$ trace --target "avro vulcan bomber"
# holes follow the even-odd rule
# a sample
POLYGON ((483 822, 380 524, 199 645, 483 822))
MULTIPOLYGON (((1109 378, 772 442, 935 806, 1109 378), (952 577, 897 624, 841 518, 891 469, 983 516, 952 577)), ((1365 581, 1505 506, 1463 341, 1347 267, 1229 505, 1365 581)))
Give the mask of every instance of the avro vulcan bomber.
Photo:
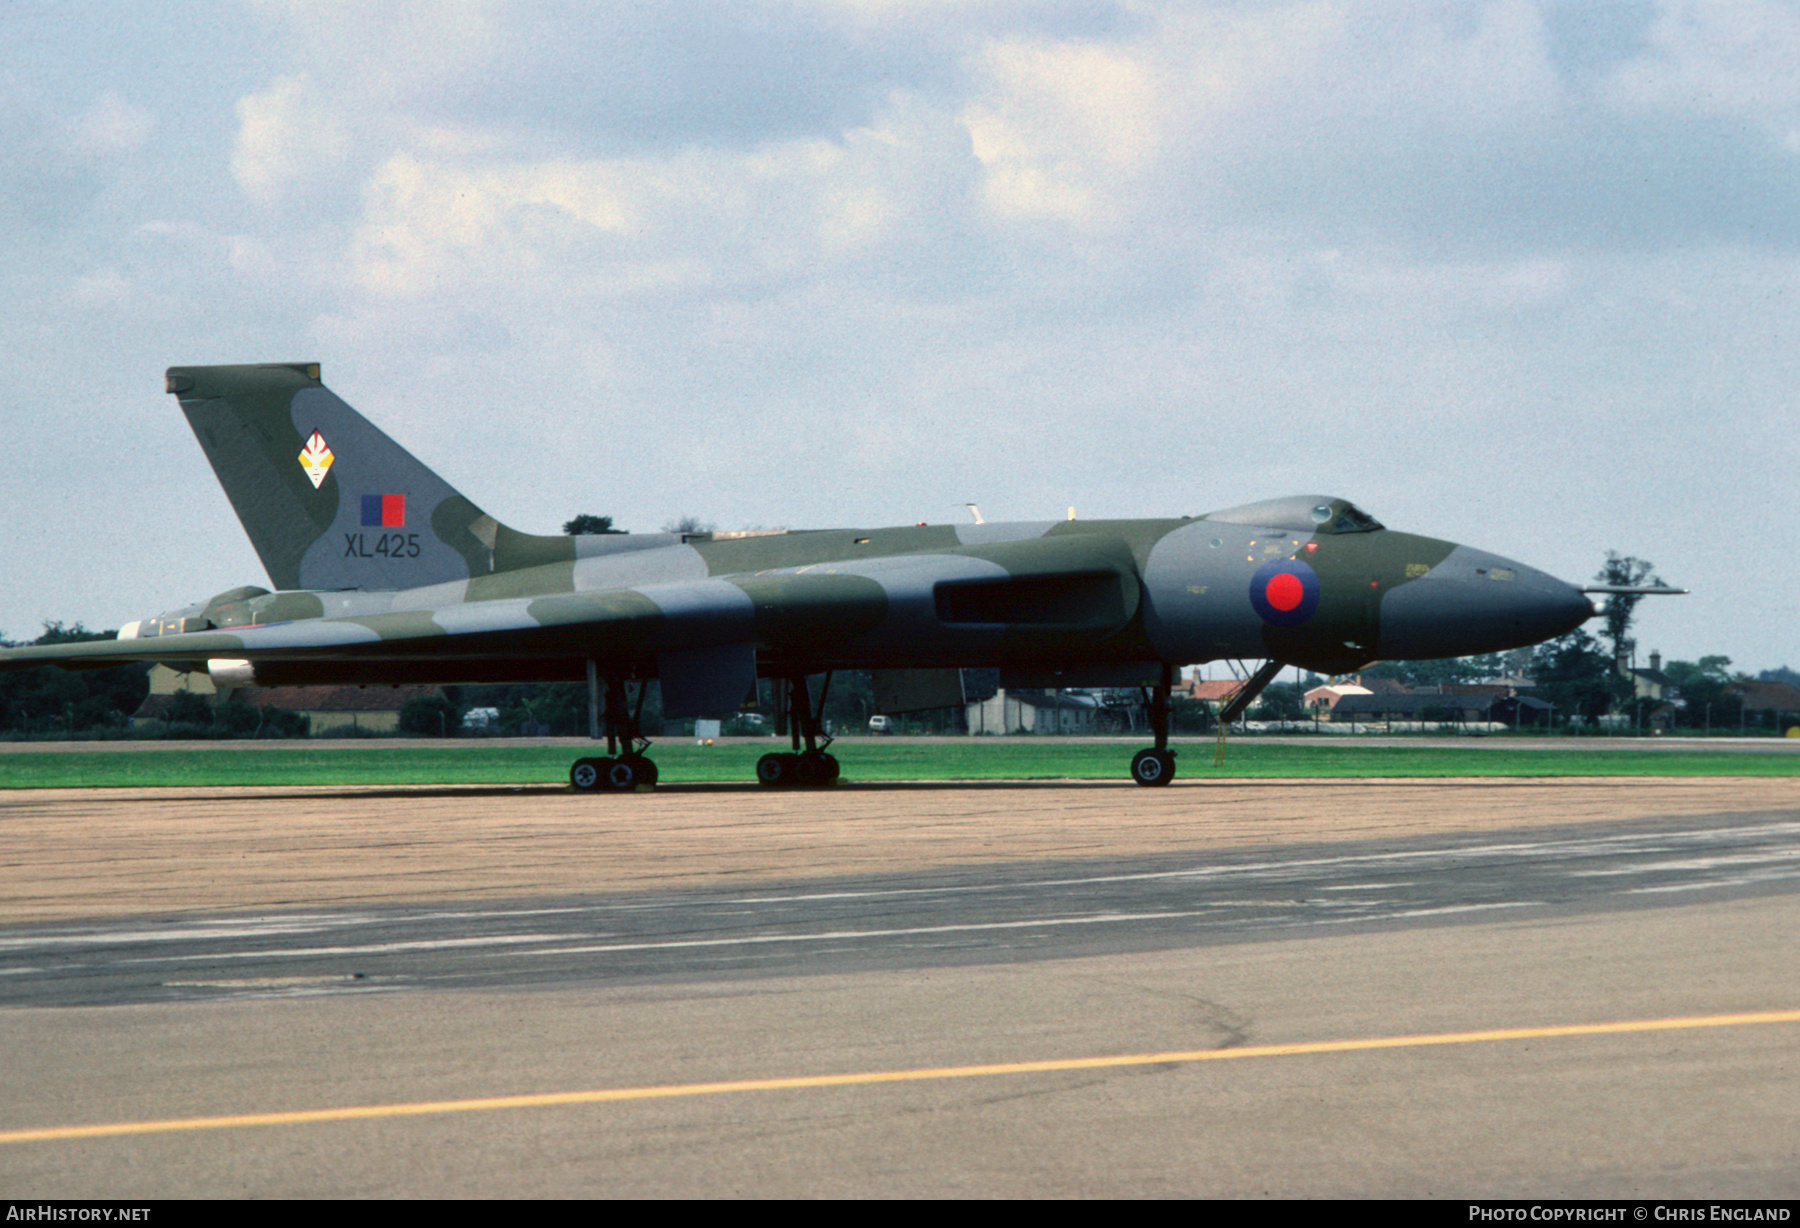
POLYGON ((0 654, 0 668, 151 661, 209 674, 219 686, 587 681, 594 735, 606 737, 607 755, 579 758, 570 773, 577 790, 626 790, 657 781, 637 719, 647 681, 659 679, 666 716, 722 716, 736 711, 759 677, 775 680, 789 718, 792 751, 764 756, 756 771, 765 785, 825 785, 838 775, 811 680, 849 669, 870 669, 888 712, 960 703, 959 669, 998 666, 1004 686, 1144 687, 1154 742, 1130 761, 1139 785, 1165 785, 1176 773, 1168 740, 1169 692, 1178 667, 1222 658, 1268 661, 1223 717, 1236 716, 1285 664, 1335 675, 1380 659, 1439 658, 1514 649, 1568 632, 1595 614, 1582 590, 1519 563, 1456 543, 1391 530, 1343 498, 1307 494, 1170 519, 1033 521, 865 529, 534 536, 500 524, 323 386, 316 363, 170 368, 166 377, 274 585, 234 588, 207 601, 123 626, 116 640, 14 649, 0 654))

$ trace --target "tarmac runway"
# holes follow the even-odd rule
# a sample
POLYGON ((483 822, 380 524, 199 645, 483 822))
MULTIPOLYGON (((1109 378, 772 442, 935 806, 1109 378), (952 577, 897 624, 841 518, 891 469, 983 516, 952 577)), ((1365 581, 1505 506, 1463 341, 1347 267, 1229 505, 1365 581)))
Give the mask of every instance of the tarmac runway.
POLYGON ((489 790, 61 791, 0 797, 0 1183, 16 1198, 268 1195, 1341 1195, 1681 1197, 1800 1197, 1800 780, 1328 782, 946 789, 864 786, 817 796, 701 787, 607 800, 489 790))

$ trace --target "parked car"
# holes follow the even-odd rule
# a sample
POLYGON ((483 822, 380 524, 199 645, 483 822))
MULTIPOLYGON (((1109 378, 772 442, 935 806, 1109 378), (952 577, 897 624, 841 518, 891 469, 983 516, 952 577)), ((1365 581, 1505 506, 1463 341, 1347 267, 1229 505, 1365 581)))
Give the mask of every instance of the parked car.
POLYGON ((889 716, 877 714, 870 718, 868 727, 871 734, 890 734, 894 732, 894 726, 889 716))

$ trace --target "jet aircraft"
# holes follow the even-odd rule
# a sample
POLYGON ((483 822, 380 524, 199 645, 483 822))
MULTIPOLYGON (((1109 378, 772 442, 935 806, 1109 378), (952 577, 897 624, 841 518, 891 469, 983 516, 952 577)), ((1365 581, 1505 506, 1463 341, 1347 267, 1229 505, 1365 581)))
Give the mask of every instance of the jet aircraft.
POLYGON ((1584 591, 1524 565, 1464 545, 1391 530, 1343 498, 1307 494, 1170 519, 1041 521, 853 529, 536 536, 500 524, 322 385, 317 363, 174 367, 165 376, 275 587, 246 586, 122 627, 116 640, 22 648, 0 653, 0 668, 92 667, 147 660, 208 674, 219 687, 326 683, 389 684, 586 680, 592 737, 606 737, 607 755, 578 758, 569 777, 577 790, 627 791, 658 779, 639 721, 646 683, 657 678, 668 717, 719 716, 736 711, 759 677, 773 679, 791 750, 762 757, 757 778, 767 785, 826 785, 839 775, 811 679, 851 668, 872 670, 878 707, 889 713, 959 704, 961 668, 999 667, 1002 686, 1144 687, 1154 744, 1132 757, 1129 774, 1140 786, 1166 785, 1176 774, 1168 737, 1170 691, 1179 666, 1225 658, 1267 661, 1221 717, 1230 721, 1288 664, 1335 675, 1381 659, 1438 658, 1510 650, 1566 633, 1596 613, 1584 591))

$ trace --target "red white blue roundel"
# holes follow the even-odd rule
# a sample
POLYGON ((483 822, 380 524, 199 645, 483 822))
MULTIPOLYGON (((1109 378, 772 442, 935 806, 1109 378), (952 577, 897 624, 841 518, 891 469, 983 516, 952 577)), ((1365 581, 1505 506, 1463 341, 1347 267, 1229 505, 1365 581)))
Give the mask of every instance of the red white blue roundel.
POLYGON ((1298 626, 1306 622, 1317 607, 1320 591, 1317 575, 1306 563, 1291 558, 1267 562, 1255 572, 1250 585, 1250 599, 1259 616, 1267 623, 1282 627, 1298 626))

